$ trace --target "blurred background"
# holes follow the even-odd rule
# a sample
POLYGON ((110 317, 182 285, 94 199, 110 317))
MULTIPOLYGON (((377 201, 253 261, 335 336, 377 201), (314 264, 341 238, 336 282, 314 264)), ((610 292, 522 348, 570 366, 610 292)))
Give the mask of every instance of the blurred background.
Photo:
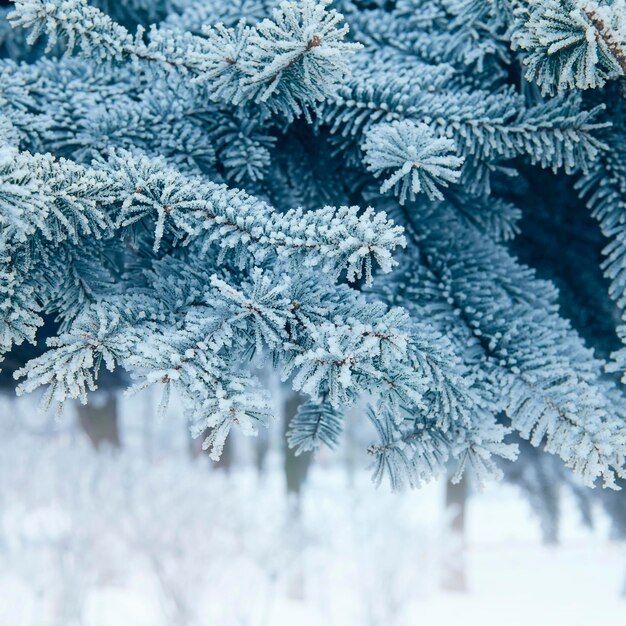
MULTIPOLYGON (((418 490, 392 494, 387 485, 373 485, 367 448, 376 437, 360 406, 353 409, 336 449, 296 455, 286 446, 286 432, 303 399, 270 377, 277 418, 270 429, 251 439, 232 431, 220 461, 215 464, 202 449, 202 438, 192 439, 180 403, 173 399, 165 416, 157 417, 158 400, 150 389, 131 397, 120 393, 125 381, 113 376, 98 383, 103 390, 91 396, 89 406, 67 405, 61 415, 38 413, 38 397, 15 398, 12 373, 42 349, 23 345, 4 360, 0 374, 0 626, 395 626, 471 624, 507 626, 624 626, 626 619, 626 493, 581 488, 557 459, 520 441, 520 458, 515 464, 502 464, 503 480, 479 490, 467 481, 454 485, 445 477, 418 490)), ((522 232, 512 244, 515 254, 559 285, 563 312, 602 358, 622 345, 614 333, 616 310, 609 301, 599 262, 605 241, 572 185, 548 172, 533 172, 534 186, 509 189, 523 211, 522 232)), ((31 61, 40 55, 42 46, 29 48, 9 25, 0 10, 0 47, 4 56, 31 61)), ((136 2, 146 23, 162 19, 153 1, 136 2)), ((94 2, 122 21, 125 3, 100 0, 94 2)), ((38 339, 57 333, 53 319, 47 319, 38 339)), ((292 144, 304 153, 310 137, 305 130, 292 144)))
POLYGON ((285 446, 284 425, 297 409, 302 399, 274 382, 278 422, 254 439, 232 432, 220 463, 212 462, 193 439, 176 401, 162 420, 155 417, 157 400, 148 390, 128 398, 112 390, 96 393, 90 406, 67 406, 61 416, 39 414, 36 398, 17 399, 8 393, 0 398, 0 626, 109 626, 292 625, 391 626, 424 623, 515 624, 623 625, 626 621, 626 556, 621 531, 626 522, 621 493, 581 489, 552 457, 524 446, 519 463, 502 467, 506 478, 479 491, 463 480, 458 486, 444 480, 411 492, 391 493, 386 485, 374 487, 368 467, 369 424, 355 407, 338 448, 296 456, 285 446))

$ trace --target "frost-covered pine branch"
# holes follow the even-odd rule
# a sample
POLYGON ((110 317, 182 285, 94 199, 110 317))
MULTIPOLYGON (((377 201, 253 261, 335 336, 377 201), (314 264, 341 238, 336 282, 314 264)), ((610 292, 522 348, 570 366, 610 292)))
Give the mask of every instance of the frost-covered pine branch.
MULTIPOLYGON (((364 393, 375 394, 389 407, 396 406, 398 412, 416 405, 435 414, 443 427, 464 419, 459 399, 448 395, 447 374, 433 374, 434 363, 443 370, 454 363, 454 357, 441 341, 433 343, 426 332, 406 335, 407 318, 401 311, 365 301, 363 297, 347 287, 339 291, 311 276, 294 285, 282 272, 266 274, 258 270, 239 288, 213 275, 210 289, 203 288, 199 267, 195 276, 178 276, 178 292, 171 302, 162 286, 168 269, 161 263, 155 267, 154 284, 89 308, 73 322, 69 330, 49 342, 51 349, 17 374, 28 378, 19 386, 21 392, 49 385, 43 402, 63 402, 70 397, 86 401, 88 391, 95 387, 100 366, 112 369, 119 366, 136 373, 138 388, 154 384, 163 386, 163 407, 168 401, 170 384, 176 387, 189 402, 191 414, 197 416, 197 433, 213 427, 210 444, 217 456, 232 423, 251 429, 254 423, 268 419, 268 406, 261 403, 263 393, 251 375, 241 375, 239 363, 245 363, 252 356, 270 352, 287 379, 317 402, 328 402, 331 412, 347 407, 364 393), (430 383, 440 377, 437 390, 430 383)), ((461 375, 449 379, 457 388, 462 400, 464 384, 461 375)), ((297 437, 298 427, 295 423, 291 434, 297 437)))
POLYGON ((132 61, 170 72, 178 73, 205 86, 207 98, 240 105, 250 101, 267 104, 269 108, 288 116, 298 115, 329 95, 347 72, 346 56, 358 46, 343 41, 348 28, 340 23, 343 17, 334 10, 326 10, 327 3, 308 0, 301 2, 284 2, 266 19, 253 27, 241 23, 230 29, 222 25, 206 25, 203 37, 152 28, 147 43, 143 41, 143 30, 134 36, 99 10, 88 5, 86 0, 17 0, 14 13, 10 17, 13 24, 30 30, 29 41, 33 43, 43 35, 47 35, 49 49, 61 38, 69 54, 78 49, 83 55, 102 61, 132 61))
POLYGON ((447 187, 449 183, 458 181, 460 177, 460 168, 464 160, 454 155, 454 142, 445 138, 436 138, 430 128, 424 124, 416 125, 406 121, 374 126, 368 133, 363 148, 366 154, 365 159, 369 169, 378 177, 388 170, 392 170, 391 175, 384 182, 380 189, 382 193, 392 189, 400 198, 401 205, 408 197, 413 200, 418 193, 423 192, 431 199, 444 199, 438 186, 447 187))
POLYGON ((626 75, 626 5, 623 0, 612 0, 608 2, 597 2, 593 0, 533 0, 526 3, 516 3, 512 42, 527 52, 524 62, 526 66, 526 77, 539 85, 544 93, 560 92, 572 88, 585 89, 601 87, 606 81, 626 75))
POLYGON ((600 359, 619 347, 625 291, 623 218, 624 192, 621 83, 623 41, 623 1, 535 0, 369 3, 339 2, 344 18, 324 2, 160 0, 152 5, 134 0, 115 6, 104 0, 17 0, 13 11, 14 37, 47 38, 50 50, 5 44, 0 75, 0 338, 3 353, 47 336, 48 347, 18 372, 20 393, 45 387, 44 404, 87 401, 108 368, 130 372, 133 390, 154 385, 162 390, 162 412, 174 387, 213 456, 217 458, 232 427, 252 433, 271 420, 271 400, 256 367, 273 367, 304 399, 287 432, 291 444, 300 452, 339 442, 347 408, 365 405, 379 439, 369 447, 376 481, 389 479, 394 486, 419 485, 452 466, 457 479, 467 470, 481 481, 501 472, 495 458, 516 455, 506 436, 512 431, 558 457, 588 484, 622 477, 626 450, 623 391, 612 370, 624 369, 619 349, 610 364, 600 359), (594 241, 593 223, 580 221, 585 202, 610 240, 603 269, 610 283, 608 294, 599 275, 589 279, 597 256, 572 256, 579 240, 594 241), (563 247, 580 272, 553 259, 563 247), (599 310, 610 336, 593 335, 599 310))
POLYGON ((446 218, 440 222, 432 216, 423 224, 415 223, 422 251, 413 264, 381 290, 390 301, 407 307, 413 314, 422 316, 451 333, 463 354, 472 355, 467 365, 479 369, 483 378, 476 390, 495 414, 501 410, 508 415, 514 428, 535 445, 545 442, 546 450, 558 455, 589 484, 601 474, 608 485, 613 485, 614 475, 622 476, 625 440, 623 400, 617 390, 604 379, 602 367, 558 313, 554 288, 548 283, 534 279, 532 273, 516 264, 503 250, 471 229, 460 228, 449 209, 439 209, 446 218), (516 323, 507 322, 509 314, 515 317, 516 323), (542 356, 537 360, 537 349, 542 356))

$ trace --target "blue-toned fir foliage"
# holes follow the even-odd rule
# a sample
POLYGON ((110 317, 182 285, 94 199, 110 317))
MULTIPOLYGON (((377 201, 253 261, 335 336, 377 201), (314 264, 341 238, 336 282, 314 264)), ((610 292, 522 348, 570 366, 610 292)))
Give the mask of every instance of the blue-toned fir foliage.
POLYGON ((0 15, 0 347, 8 368, 25 345, 46 346, 14 372, 18 394, 44 388, 44 407, 75 399, 86 403, 107 369, 128 372, 131 388, 160 387, 164 412, 173 387, 184 398, 194 434, 209 433, 204 445, 217 460, 232 427, 253 434, 272 419, 272 401, 255 370, 270 366, 307 398, 289 425, 288 442, 298 453, 338 443, 347 411, 372 422, 377 438, 369 448, 376 481, 389 480, 393 486, 419 485, 452 464, 457 480, 467 471, 482 481, 517 455, 516 436, 524 440, 522 459, 534 472, 506 470, 517 482, 538 484, 565 465, 586 483, 612 486, 625 475, 626 405, 619 377, 626 364, 626 244, 626 10, 622 0, 288 0, 16 0, 0 15))

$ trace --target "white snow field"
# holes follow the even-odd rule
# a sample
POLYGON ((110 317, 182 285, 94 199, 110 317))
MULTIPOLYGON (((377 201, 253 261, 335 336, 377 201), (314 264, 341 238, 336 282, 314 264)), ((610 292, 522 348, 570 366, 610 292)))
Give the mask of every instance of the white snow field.
POLYGON ((565 497, 561 541, 559 546, 543 546, 537 520, 520 494, 511 486, 496 483, 471 496, 467 506, 466 553, 467 593, 441 591, 442 574, 459 544, 449 529, 449 514, 443 509, 443 483, 429 485, 418 491, 395 494, 373 487, 364 465, 348 473, 339 453, 322 455, 312 473, 299 508, 286 499, 280 459, 276 451, 271 452, 262 476, 246 462, 229 474, 212 468, 207 458, 192 460, 170 424, 155 425, 150 455, 140 449, 141 428, 133 424, 133 405, 125 405, 125 445, 120 453, 94 452, 83 436, 66 421, 51 428, 35 427, 3 406, 0 450, 0 626, 412 626, 421 624, 503 626, 623 626, 626 622, 626 601, 621 595, 626 578, 626 551, 621 543, 609 540, 609 521, 596 509, 594 530, 583 526, 574 501, 565 497))

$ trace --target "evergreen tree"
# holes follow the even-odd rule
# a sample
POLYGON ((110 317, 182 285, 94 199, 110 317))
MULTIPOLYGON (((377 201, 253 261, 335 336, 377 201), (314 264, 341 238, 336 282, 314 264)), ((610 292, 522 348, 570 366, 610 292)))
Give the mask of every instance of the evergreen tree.
POLYGON ((514 458, 517 446, 504 440, 510 430, 558 457, 587 484, 613 485, 624 473, 626 404, 615 372, 624 369, 625 350, 610 356, 579 312, 601 301, 602 326, 626 341, 622 320, 626 287, 623 208, 626 197, 623 76, 626 69, 624 0, 402 0, 380 3, 363 0, 315 1, 130 0, 118 3, 77 0, 16 0, 6 17, 17 30, 4 38, 0 89, 0 295, 0 347, 7 355, 38 338, 46 314, 59 324, 45 351, 16 372, 18 394, 45 387, 44 405, 87 400, 104 370, 125 369, 134 379, 133 389, 161 386, 163 412, 173 386, 185 397, 196 435, 209 432, 204 445, 217 460, 232 426, 251 434, 271 418, 270 401, 253 369, 271 364, 306 399, 292 420, 287 437, 298 452, 338 442, 346 408, 363 398, 380 439, 370 445, 375 479, 419 486, 452 462, 456 481, 468 470, 480 481, 499 472, 497 457, 514 458), (584 263, 573 281, 571 264, 546 264, 533 253, 529 214, 544 246, 567 247, 569 234, 551 211, 570 210, 588 209, 609 241, 601 265, 609 286, 575 254, 570 263, 584 263))

